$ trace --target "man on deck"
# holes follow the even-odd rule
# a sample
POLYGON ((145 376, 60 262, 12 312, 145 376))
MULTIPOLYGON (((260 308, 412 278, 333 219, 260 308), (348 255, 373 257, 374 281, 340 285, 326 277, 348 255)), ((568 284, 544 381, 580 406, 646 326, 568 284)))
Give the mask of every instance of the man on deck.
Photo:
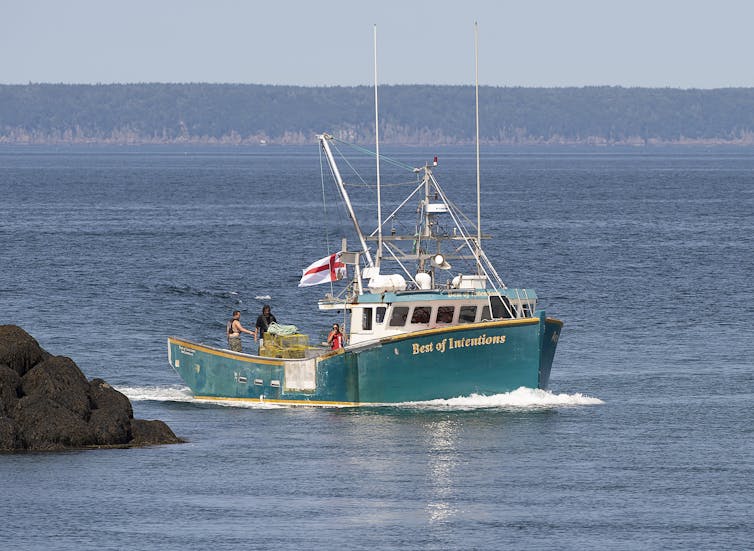
POLYGON ((262 314, 257 319, 254 334, 255 340, 259 342, 260 351, 263 344, 263 334, 268 331, 270 325, 277 322, 275 316, 271 313, 271 309, 269 305, 263 305, 262 314))
POLYGON ((240 311, 237 310, 233 312, 231 320, 229 320, 226 326, 226 331, 230 350, 237 352, 242 352, 241 333, 256 334, 252 331, 248 330, 241 325, 240 320, 240 311))

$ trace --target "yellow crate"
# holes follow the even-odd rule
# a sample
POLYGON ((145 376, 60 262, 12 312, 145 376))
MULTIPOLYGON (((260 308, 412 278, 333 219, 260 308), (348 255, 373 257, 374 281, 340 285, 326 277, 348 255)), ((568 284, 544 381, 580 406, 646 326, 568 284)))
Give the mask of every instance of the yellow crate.
POLYGON ((284 348, 295 348, 304 347, 308 346, 308 335, 300 334, 294 334, 288 335, 280 336, 281 340, 281 346, 284 348))
POLYGON ((278 335, 267 333, 263 333, 264 345, 259 355, 270 357, 297 358, 305 358, 309 339, 308 335, 301 334, 283 335, 278 335))
POLYGON ((263 346, 260 349, 259 355, 266 357, 283 357, 283 349, 276 346, 268 345, 266 339, 263 346))
POLYGON ((263 335, 264 344, 276 347, 282 347, 281 336, 265 332, 263 335))
POLYGON ((302 359, 306 357, 307 347, 299 346, 295 346, 282 349, 283 358, 298 359, 302 359))

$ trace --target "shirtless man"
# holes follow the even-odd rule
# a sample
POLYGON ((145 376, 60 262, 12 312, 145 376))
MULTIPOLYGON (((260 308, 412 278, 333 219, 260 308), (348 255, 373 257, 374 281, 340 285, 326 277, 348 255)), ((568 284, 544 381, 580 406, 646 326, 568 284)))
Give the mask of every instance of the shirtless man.
POLYGON ((240 311, 235 310, 232 315, 232 319, 228 321, 226 327, 229 349, 236 352, 242 352, 241 333, 253 334, 255 333, 243 327, 240 322, 240 311))

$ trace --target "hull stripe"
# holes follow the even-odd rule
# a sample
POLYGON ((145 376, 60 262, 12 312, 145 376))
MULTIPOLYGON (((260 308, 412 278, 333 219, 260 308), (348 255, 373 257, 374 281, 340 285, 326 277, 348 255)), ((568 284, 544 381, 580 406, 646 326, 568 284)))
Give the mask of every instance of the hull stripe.
POLYGON ((215 348, 179 339, 172 337, 168 337, 169 342, 180 346, 184 345, 189 348, 215 355, 239 361, 258 364, 263 364, 281 366, 285 364, 282 360, 244 354, 234 353, 230 351, 225 351, 215 348))
POLYGON ((331 406, 346 406, 350 407, 357 406, 363 406, 376 405, 371 403, 359 402, 329 401, 311 400, 296 400, 248 398, 240 397, 226 397, 204 396, 198 395, 194 398, 198 400, 215 401, 246 402, 258 403, 263 404, 268 403, 272 404, 293 405, 331 406))

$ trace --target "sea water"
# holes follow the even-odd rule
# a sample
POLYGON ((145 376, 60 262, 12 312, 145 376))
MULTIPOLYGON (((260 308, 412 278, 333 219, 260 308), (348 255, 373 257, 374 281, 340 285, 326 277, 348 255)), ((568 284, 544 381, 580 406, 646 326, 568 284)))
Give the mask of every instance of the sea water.
MULTIPOLYGON (((0 322, 24 326, 47 351, 72 357, 89 378, 102 377, 131 398, 137 418, 164 419, 187 444, 137 449, 0 455, 0 548, 5 549, 523 549, 743 549, 752 547, 754 498, 754 330, 754 152, 748 149, 483 149, 482 231, 493 236, 485 248, 507 285, 535 288, 548 314, 565 321, 548 391, 523 389, 497 396, 470 396, 381 407, 316 409, 197 401, 166 362, 167 335, 222 345, 225 323, 234 308, 242 311, 242 323, 250 327, 265 303, 281 322, 296 324, 317 342, 338 315, 318 312, 315 305, 327 286, 297 289, 302 267, 340 248, 340 236, 351 224, 335 200, 315 144, 310 148, 0 148, 0 322)), ((475 220, 475 162, 470 148, 391 151, 401 162, 417 167, 440 154, 435 174, 449 196, 475 220)), ((383 168, 384 195, 389 202, 417 184, 414 175, 383 168)), ((375 190, 350 173, 346 178, 358 212, 368 207, 375 190)), ((401 234, 416 222, 410 215, 390 223, 401 234)))

